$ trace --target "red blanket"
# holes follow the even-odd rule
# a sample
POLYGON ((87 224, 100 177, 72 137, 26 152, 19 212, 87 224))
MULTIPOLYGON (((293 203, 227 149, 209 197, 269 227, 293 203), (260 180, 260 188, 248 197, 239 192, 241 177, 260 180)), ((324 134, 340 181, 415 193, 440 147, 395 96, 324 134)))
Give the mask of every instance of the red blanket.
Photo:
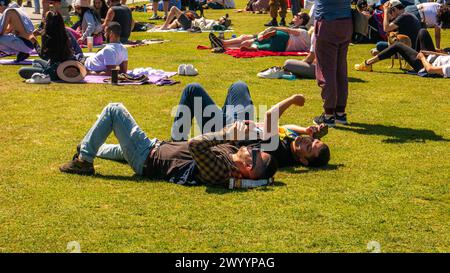
MULTIPOLYGON (((232 56, 236 58, 253 58, 257 57, 278 56, 304 56, 308 55, 308 52, 283 52, 261 51, 262 50, 254 51, 242 51, 239 49, 229 49, 224 52, 224 53, 228 55, 232 56)), ((199 45, 196 49, 203 50, 211 49, 211 48, 207 46, 203 46, 199 45)))
POLYGON ((257 57, 278 56, 304 56, 308 55, 308 52, 282 52, 262 51, 261 50, 255 51, 242 51, 238 49, 229 49, 224 52, 224 53, 228 55, 232 56, 236 58, 253 58, 257 57))

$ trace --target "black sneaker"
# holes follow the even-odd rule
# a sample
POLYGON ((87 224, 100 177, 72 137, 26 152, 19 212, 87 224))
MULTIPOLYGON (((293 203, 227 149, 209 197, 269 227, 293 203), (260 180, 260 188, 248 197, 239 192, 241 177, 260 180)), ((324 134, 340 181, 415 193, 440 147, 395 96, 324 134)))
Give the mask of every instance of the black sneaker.
POLYGON ((278 25, 277 21, 276 19, 272 19, 270 22, 265 24, 264 26, 273 27, 277 27, 278 25))
POLYGON ((22 52, 19 52, 17 55, 15 62, 17 62, 18 63, 23 61, 27 59, 30 55, 30 54, 22 52))
POLYGON ((210 43, 211 41, 212 48, 220 48, 224 49, 224 46, 222 40, 219 39, 216 35, 211 32, 210 31, 209 37, 210 43))
POLYGON ((285 18, 281 18, 279 25, 282 26, 286 26, 286 23, 285 18))
POLYGON ((313 119, 313 123, 317 125, 324 124, 328 126, 329 127, 335 127, 336 125, 335 117, 333 116, 329 118, 326 118, 324 113, 319 116, 318 116, 313 119))
POLYGON ((342 115, 335 114, 335 122, 341 124, 347 125, 348 123, 347 118, 347 114, 345 113, 342 115))
POLYGON ((93 175, 95 174, 95 170, 93 165, 94 164, 86 161, 82 161, 77 158, 59 167, 60 171, 66 173, 76 174, 83 175, 93 175))

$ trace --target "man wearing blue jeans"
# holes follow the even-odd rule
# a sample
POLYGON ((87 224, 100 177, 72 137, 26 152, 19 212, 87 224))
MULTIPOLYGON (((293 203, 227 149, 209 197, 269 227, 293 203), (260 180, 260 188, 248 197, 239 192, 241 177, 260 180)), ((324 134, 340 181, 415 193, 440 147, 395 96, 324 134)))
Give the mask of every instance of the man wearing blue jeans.
POLYGON ((192 117, 195 117, 198 122, 202 133, 221 130, 225 126, 229 125, 238 120, 253 120, 253 104, 248 87, 244 82, 238 81, 230 86, 222 109, 220 109, 200 84, 190 84, 186 86, 182 93, 178 108, 173 122, 171 133, 172 139, 176 141, 184 141, 188 139, 191 127, 192 117), (212 121, 216 121, 214 124, 219 126, 219 128, 207 128, 212 121))
POLYGON ((190 184, 205 183, 226 186, 230 178, 265 179, 273 177, 277 169, 277 162, 270 154, 263 152, 258 153, 255 159, 252 158, 252 148, 244 146, 237 147, 233 144, 239 135, 248 134, 248 127, 242 122, 236 122, 224 129, 213 133, 200 135, 188 141, 176 142, 167 142, 156 139, 149 139, 137 124, 126 108, 121 103, 110 103, 103 111, 95 123, 88 132, 80 144, 77 153, 70 162, 59 167, 61 172, 85 175, 91 175, 95 174, 93 162, 95 158, 102 155, 106 158, 116 160, 123 159, 130 165, 136 174, 152 178, 161 179, 181 184, 190 184), (113 131, 119 142, 119 145, 104 145, 105 141, 113 131))

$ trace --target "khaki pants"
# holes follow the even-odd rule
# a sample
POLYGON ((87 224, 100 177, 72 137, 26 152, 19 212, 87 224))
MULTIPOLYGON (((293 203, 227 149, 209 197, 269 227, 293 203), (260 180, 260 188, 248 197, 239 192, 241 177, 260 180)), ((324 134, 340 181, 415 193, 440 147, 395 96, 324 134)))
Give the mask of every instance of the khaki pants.
POLYGON ((270 16, 275 19, 277 18, 277 13, 279 13, 279 15, 281 18, 285 18, 286 17, 287 9, 287 0, 270 0, 269 2, 270 12, 270 16))

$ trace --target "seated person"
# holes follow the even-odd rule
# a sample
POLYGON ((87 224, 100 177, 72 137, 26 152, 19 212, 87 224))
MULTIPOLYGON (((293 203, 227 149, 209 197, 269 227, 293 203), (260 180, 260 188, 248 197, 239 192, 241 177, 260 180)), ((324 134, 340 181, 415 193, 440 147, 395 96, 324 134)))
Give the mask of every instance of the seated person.
POLYGON ((308 31, 299 27, 307 24, 310 16, 305 13, 301 13, 305 15, 298 15, 293 18, 293 27, 289 28, 287 27, 271 27, 256 35, 242 35, 236 38, 227 40, 222 40, 218 38, 212 33, 210 35, 210 39, 211 43, 214 48, 231 49, 238 49, 250 51, 263 50, 278 52, 293 51, 308 51, 311 45, 311 39, 308 31))
POLYGON ((99 51, 93 56, 85 58, 83 62, 87 70, 93 72, 100 73, 104 75, 110 75, 112 69, 115 69, 118 65, 120 68, 118 73, 126 73, 128 68, 128 53, 126 48, 120 43, 121 28, 120 24, 116 22, 112 22, 107 26, 105 35, 107 40, 109 43, 105 45, 105 47, 99 51))
POLYGON ((364 63, 355 65, 355 69, 359 71, 365 71, 369 72, 372 71, 372 65, 382 60, 387 59, 396 54, 400 54, 409 65, 413 68, 415 72, 420 73, 425 72, 429 74, 433 74, 442 76, 446 78, 450 78, 450 56, 442 51, 436 52, 430 34, 423 28, 419 34, 419 38, 422 42, 422 51, 418 52, 415 50, 400 42, 395 43, 372 58, 363 62, 364 63))
MULTIPOLYGON (((42 45, 38 53, 41 59, 33 60, 33 63, 31 67, 24 67, 19 70, 19 74, 22 78, 27 79, 31 78, 34 73, 41 73, 49 75, 52 81, 59 80, 56 71, 59 64, 65 61, 75 59, 73 48, 70 41, 68 32, 66 31, 64 21, 61 15, 54 11, 49 11, 45 16, 42 35, 42 45)), ((78 50, 81 51, 76 41, 74 45, 78 46, 78 50)))
POLYGON ((222 186, 228 186, 229 178, 266 179, 273 177, 277 170, 276 160, 269 154, 263 152, 255 154, 257 159, 253 161, 251 147, 243 146, 239 148, 231 144, 236 140, 236 135, 246 134, 249 128, 241 122, 237 122, 226 128, 215 133, 201 135, 188 141, 180 142, 161 141, 155 138, 150 140, 139 127, 131 115, 121 103, 112 103, 105 107, 95 123, 82 140, 72 161, 59 167, 61 172, 88 175, 95 174, 93 162, 108 137, 113 131, 119 142, 119 146, 123 157, 136 174, 155 179, 162 179, 179 184, 191 185, 201 183, 222 186))
POLYGON ((94 11, 98 14, 101 19, 101 20, 103 23, 105 19, 108 11, 109 9, 108 5, 107 5, 105 0, 94 0, 93 3, 93 7, 94 11))
POLYGON ((94 45, 99 45, 103 44, 103 38, 102 34, 103 30, 101 19, 97 13, 91 8, 89 4, 90 0, 76 0, 74 4, 73 4, 75 12, 79 17, 81 23, 75 31, 71 31, 77 40, 80 45, 86 45, 87 41, 87 37, 93 37, 93 41, 94 45))
MULTIPOLYGON (((383 29, 386 33, 393 32, 398 32, 398 34, 402 34, 409 37, 414 48, 416 44, 417 38, 418 33, 421 28, 421 25, 418 19, 413 15, 405 12, 405 6, 398 0, 390 0, 383 5, 384 16, 383 19, 383 29)), ((388 42, 381 41, 376 44, 376 50, 371 51, 374 55, 388 47, 388 42)))
POLYGON ((17 55, 16 61, 19 62, 27 59, 32 51, 34 51, 36 45, 38 44, 36 39, 33 34, 34 28, 33 24, 30 19, 17 4, 8 0, 0 0, 0 51, 12 55, 17 55))
MULTIPOLYGON (((450 27, 450 5, 442 5, 438 3, 434 2, 427 2, 416 5, 412 5, 405 8, 406 12, 408 12, 415 15, 425 28, 435 28, 435 35, 436 47, 440 50, 441 40, 441 29, 446 29, 450 27)), ((417 52, 421 49, 416 48, 417 52)))
MULTIPOLYGON (((237 121, 244 121, 248 122, 253 119, 253 105, 247 85, 242 82, 236 82, 229 89, 223 108, 219 109, 205 90, 198 84, 190 84, 186 86, 182 93, 180 101, 171 131, 172 141, 187 141, 191 130, 192 120, 195 116, 195 118, 201 130, 201 134, 205 134, 213 132, 217 132, 237 121), (201 101, 201 109, 195 110, 196 104, 195 99, 201 101), (211 126, 215 118, 219 119, 215 126, 211 126), (214 117, 209 116, 212 113, 216 113, 214 117), (208 116, 204 114, 208 112, 208 116)), ((279 140, 278 145, 275 149, 265 151, 274 156, 278 163, 279 167, 297 166, 300 164, 307 166, 319 167, 327 165, 330 158, 330 152, 328 146, 315 137, 325 132, 324 125, 316 125, 305 128, 297 125, 286 125, 279 128, 279 140)), ((114 144, 104 144, 98 151, 96 157, 117 161, 125 161, 124 154, 120 145, 114 144)), ((280 116, 288 108, 292 105, 302 106, 305 98, 301 95, 294 95, 282 101, 273 107, 266 113, 266 118, 277 110, 280 116)), ((237 146, 247 144, 252 145, 254 141, 243 141, 237 146)), ((260 128, 264 128, 264 124, 256 124, 260 128)))
POLYGON ((135 23, 132 16, 132 13, 128 6, 120 4, 120 0, 111 0, 111 4, 104 21, 103 26, 106 30, 106 28, 110 22, 118 22, 122 28, 120 40, 123 43, 127 43, 128 41, 135 23))

